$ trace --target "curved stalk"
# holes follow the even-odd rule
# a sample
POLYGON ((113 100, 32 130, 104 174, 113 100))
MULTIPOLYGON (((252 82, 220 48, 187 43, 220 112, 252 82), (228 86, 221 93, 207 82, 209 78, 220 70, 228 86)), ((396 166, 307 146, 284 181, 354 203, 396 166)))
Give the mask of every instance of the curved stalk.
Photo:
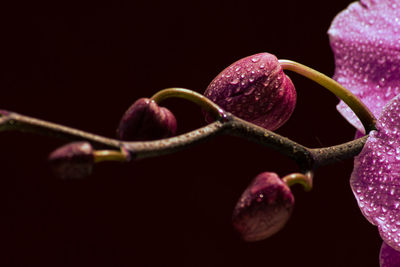
POLYGON ((333 93, 339 98, 345 102, 353 111, 357 116, 363 125, 366 133, 376 129, 376 119, 370 110, 366 107, 364 103, 360 101, 357 97, 344 87, 334 80, 327 76, 311 68, 299 63, 289 60, 285 60, 278 60, 283 69, 293 71, 314 81, 326 88, 333 93))
POLYGON ((307 192, 311 191, 313 182, 313 172, 311 171, 309 171, 305 173, 294 173, 287 175, 281 179, 290 187, 296 184, 298 184, 302 185, 305 191, 307 192))
POLYGON ((185 99, 190 101, 196 104, 208 112, 210 112, 216 119, 220 119, 225 117, 225 111, 213 102, 203 95, 191 90, 186 89, 182 88, 168 88, 158 92, 150 98, 158 104, 164 100, 169 98, 176 97, 185 99))

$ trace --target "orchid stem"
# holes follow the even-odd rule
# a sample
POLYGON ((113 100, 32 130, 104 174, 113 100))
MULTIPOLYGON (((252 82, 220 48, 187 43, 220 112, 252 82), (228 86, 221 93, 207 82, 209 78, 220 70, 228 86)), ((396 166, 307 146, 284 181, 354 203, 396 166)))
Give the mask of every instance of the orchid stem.
POLYGON ((104 161, 113 161, 126 162, 130 160, 130 157, 128 152, 127 152, 123 149, 119 150, 95 150, 93 153, 94 158, 94 162, 96 163, 104 161))
POLYGON ((209 112, 217 119, 221 119, 225 117, 225 111, 213 102, 203 95, 191 90, 186 89, 182 88, 168 88, 158 92, 150 98, 158 104, 164 100, 168 98, 176 97, 185 99, 190 101, 196 104, 205 110, 209 112))
POLYGON ((281 179, 289 186, 289 187, 295 184, 301 184, 306 192, 307 192, 311 191, 313 182, 313 172, 309 171, 305 172, 307 173, 294 173, 287 175, 281 179))
POLYGON ((283 59, 278 61, 284 70, 289 70, 295 72, 312 80, 324 87, 333 93, 339 98, 345 102, 353 111, 357 116, 363 125, 366 133, 376 129, 376 119, 370 110, 353 94, 347 89, 334 80, 327 76, 311 68, 299 63, 289 60, 285 60, 283 59))
POLYGON ((121 141, 101 136, 84 131, 69 127, 46 121, 23 115, 10 111, 0 110, 0 131, 11 131, 15 130, 18 131, 35 133, 60 138, 77 141, 80 140, 85 140, 91 142, 95 147, 102 148, 114 148, 120 149, 121 145, 121 141))
MULTIPOLYGON (((107 152, 101 150, 96 153, 98 157, 97 162, 104 160, 129 161, 134 159, 152 157, 173 153, 185 149, 219 135, 224 134, 232 135, 255 142, 261 145, 271 148, 292 159, 297 162, 302 172, 313 169, 319 166, 334 163, 346 159, 351 158, 358 154, 362 149, 368 136, 343 144, 332 147, 310 149, 278 134, 241 119, 229 113, 224 111, 214 104, 211 108, 215 105, 214 110, 223 115, 224 120, 218 120, 203 127, 181 135, 164 139, 152 141, 126 142, 114 139, 104 137, 68 127, 4 110, 0 110, 0 131, 8 131, 12 130, 25 131, 65 138, 71 140, 85 140, 91 142, 94 147, 98 148, 118 150, 117 151, 107 152)), ((165 91, 156 98, 160 100, 166 95, 165 92, 178 92, 174 90, 170 91, 165 91)), ((188 95, 187 89, 183 95, 188 95)), ((192 94, 196 97, 196 92, 192 94)))

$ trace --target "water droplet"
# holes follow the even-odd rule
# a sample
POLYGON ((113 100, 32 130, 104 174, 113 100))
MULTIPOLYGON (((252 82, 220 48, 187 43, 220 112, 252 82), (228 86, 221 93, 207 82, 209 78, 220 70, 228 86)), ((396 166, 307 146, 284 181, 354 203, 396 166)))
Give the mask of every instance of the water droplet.
POLYGON ((235 85, 239 83, 240 81, 240 80, 236 78, 237 79, 232 80, 230 83, 230 84, 235 85))
POLYGON ((253 93, 255 89, 255 87, 251 87, 248 91, 243 94, 245 95, 249 95, 253 93))
POLYGON ((258 57, 253 57, 252 60, 252 62, 256 63, 257 62, 261 59, 258 57))
POLYGON ((378 62, 380 64, 384 64, 386 62, 386 58, 384 56, 380 58, 379 57, 378 62))
POLYGON ((385 84, 385 79, 386 78, 382 77, 379 82, 380 87, 381 86, 384 86, 385 84))

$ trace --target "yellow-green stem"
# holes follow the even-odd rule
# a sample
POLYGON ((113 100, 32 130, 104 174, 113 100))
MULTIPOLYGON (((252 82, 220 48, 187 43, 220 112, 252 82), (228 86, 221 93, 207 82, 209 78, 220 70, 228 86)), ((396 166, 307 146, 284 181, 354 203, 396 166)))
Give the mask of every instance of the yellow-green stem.
POLYGON ((129 161, 129 154, 126 152, 122 150, 118 151, 119 150, 96 150, 93 152, 94 158, 94 162, 96 163, 104 161, 116 161, 125 162, 129 161))
POLYGON ((308 172, 304 174, 302 173, 293 173, 286 176, 281 179, 289 186, 289 187, 295 184, 301 184, 306 192, 310 191, 312 188, 313 173, 312 172, 308 172))
POLYGON ((295 72, 312 80, 316 82, 324 87, 333 93, 347 104, 353 111, 359 119, 363 125, 366 133, 376 129, 376 119, 370 110, 366 107, 364 103, 348 90, 337 82, 331 78, 311 68, 296 62, 289 60, 279 60, 280 64, 284 70, 289 70, 295 72))
POLYGON ((188 89, 180 88, 168 88, 158 92, 150 98, 158 104, 162 101, 168 98, 176 97, 186 99, 198 105, 208 112, 210 112, 216 119, 220 119, 224 117, 224 111, 220 107, 210 100, 204 96, 194 91, 188 89))

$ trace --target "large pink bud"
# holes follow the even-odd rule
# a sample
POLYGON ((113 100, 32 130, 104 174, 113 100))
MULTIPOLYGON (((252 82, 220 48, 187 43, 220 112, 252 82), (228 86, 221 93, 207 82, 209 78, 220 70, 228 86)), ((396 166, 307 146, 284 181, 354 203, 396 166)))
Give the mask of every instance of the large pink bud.
MULTIPOLYGON (((239 60, 228 67, 219 74, 209 85, 204 94, 208 98, 225 110, 245 120, 270 130, 275 130, 285 123, 291 115, 295 107, 296 101, 296 92, 293 84, 289 77, 285 75, 277 59, 274 55, 267 53, 260 53, 239 60)), ((211 119, 207 117, 208 122, 211 119)))
POLYGON ((284 227, 292 212, 294 204, 294 197, 289 187, 280 179, 276 173, 268 172, 263 172, 257 176, 243 193, 235 207, 232 218, 234 227, 245 241, 257 241, 265 239, 276 233, 284 227))

